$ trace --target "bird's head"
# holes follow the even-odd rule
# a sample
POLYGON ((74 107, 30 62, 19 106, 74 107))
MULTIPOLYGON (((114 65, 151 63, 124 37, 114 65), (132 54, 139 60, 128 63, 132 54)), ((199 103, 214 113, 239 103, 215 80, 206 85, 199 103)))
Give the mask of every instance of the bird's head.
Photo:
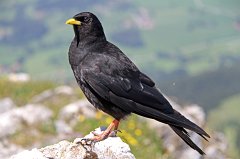
POLYGON ((78 41, 80 40, 87 39, 92 39, 97 38, 95 39, 104 38, 105 40, 105 36, 104 33, 103 28, 100 21, 98 19, 93 13, 87 12, 83 12, 78 14, 77 14, 72 18, 66 21, 66 25, 67 24, 73 25, 74 31, 78 41))

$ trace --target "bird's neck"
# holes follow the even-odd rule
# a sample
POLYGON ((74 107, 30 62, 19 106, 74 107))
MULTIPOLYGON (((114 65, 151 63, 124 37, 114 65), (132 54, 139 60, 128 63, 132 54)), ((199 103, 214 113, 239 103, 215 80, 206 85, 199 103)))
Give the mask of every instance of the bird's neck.
POLYGON ((105 36, 98 38, 97 39, 90 36, 89 37, 85 37, 85 39, 81 39, 81 36, 78 42, 78 38, 80 37, 75 36, 70 46, 69 53, 69 61, 72 67, 73 68, 77 67, 79 64, 89 52, 95 52, 95 51, 100 49, 100 47, 104 45, 107 41, 105 37, 105 36))
POLYGON ((87 49, 92 47, 94 45, 98 43, 106 42, 106 38, 105 35, 102 35, 97 37, 94 35, 90 36, 92 35, 85 36, 81 35, 77 36, 75 36, 74 40, 78 41, 77 42, 77 47, 83 48, 87 49))

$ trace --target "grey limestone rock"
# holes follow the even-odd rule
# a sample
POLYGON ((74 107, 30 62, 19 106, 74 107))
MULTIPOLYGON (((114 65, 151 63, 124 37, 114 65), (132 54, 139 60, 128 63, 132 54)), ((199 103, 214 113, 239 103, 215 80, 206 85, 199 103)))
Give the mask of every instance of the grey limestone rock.
POLYGON ((58 87, 54 89, 52 89, 46 90, 39 94, 33 97, 32 100, 33 103, 40 103, 44 101, 52 98, 58 95, 63 95, 70 96, 74 94, 73 88, 65 85, 63 85, 58 87))
POLYGON ((9 135, 14 134, 17 130, 21 129, 21 128, 23 124, 32 125, 46 121, 48 121, 52 116, 52 111, 44 106, 43 105, 35 104, 28 104, 28 105, 21 107, 10 109, 7 111, 6 111, 0 115, 0 139, 9 135))
POLYGON ((9 98, 6 98, 0 99, 0 106, 1 110, 0 108, 0 114, 10 110, 11 109, 15 108, 16 106, 12 100, 12 99, 8 97, 9 98))
MULTIPOLYGON (((19 153, 11 157, 11 159, 135 159, 134 155, 132 154, 129 146, 125 143, 118 137, 109 137, 106 139, 102 141, 94 143, 94 142, 88 140, 86 140, 94 134, 91 133, 84 138, 78 138, 71 142, 65 140, 53 145, 38 149, 35 148, 31 150, 26 150, 19 153)), ((98 133, 102 130, 98 129, 95 129, 96 133, 98 133)))

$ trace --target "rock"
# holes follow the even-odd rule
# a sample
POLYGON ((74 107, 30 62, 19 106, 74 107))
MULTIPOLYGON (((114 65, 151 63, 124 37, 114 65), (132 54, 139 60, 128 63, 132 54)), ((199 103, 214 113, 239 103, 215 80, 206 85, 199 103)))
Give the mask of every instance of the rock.
MULTIPOLYGON (((38 149, 26 150, 15 155, 10 158, 13 159, 50 159, 48 158, 55 159, 135 159, 134 155, 131 152, 129 146, 125 143, 118 137, 108 137, 108 138, 102 141, 96 143, 92 143, 92 141, 89 145, 83 142, 85 141, 85 140, 78 138, 73 141, 75 142, 70 142, 65 140, 53 145, 38 149)), ((97 129, 96 131, 101 131, 101 129, 97 129)), ((88 138, 83 138, 86 139, 88 138)))
POLYGON ((49 120, 52 116, 52 111, 44 106, 43 105, 29 104, 28 105, 10 110, 0 115, 0 138, 2 138, 8 135, 14 134, 15 132, 21 128, 23 124, 31 125, 35 124, 49 120))
POLYGON ((8 79, 13 82, 27 82, 31 79, 30 78, 29 74, 25 73, 12 73, 8 75, 8 79))
POLYGON ((62 85, 64 86, 60 86, 54 89, 51 89, 43 91, 42 93, 37 95, 32 98, 32 102, 37 103, 42 102, 49 99, 54 97, 58 95, 63 95, 70 96, 74 94, 73 88, 72 88, 68 86, 62 85))
POLYGON ((19 127, 20 122, 12 112, 16 106, 10 98, 5 98, 0 101, 0 108, 1 106, 0 113, 0 140, 3 137, 7 136, 5 135, 13 134, 19 127))
POLYGON ((57 120, 56 122, 55 120, 55 125, 57 133, 60 134, 69 134, 73 133, 73 131, 72 127, 69 126, 65 121, 61 120, 57 120))
POLYGON ((0 158, 3 159, 9 159, 9 155, 10 156, 13 154, 19 153, 19 152, 24 150, 19 146, 11 143, 5 139, 3 139, 2 141, 1 139, 0 146, 0 158))
POLYGON ((18 130, 21 128, 21 122, 17 116, 16 115, 14 111, 8 111, 6 112, 1 114, 0 117, 0 139, 1 139, 9 135, 13 134, 18 130))
POLYGON ((60 94, 69 95, 73 95, 74 93, 73 88, 65 85, 61 85, 63 86, 60 86, 54 89, 55 94, 60 94))
POLYGON ((222 133, 216 133, 216 132, 212 134, 212 136, 211 140, 208 144, 205 150, 206 155, 206 159, 222 159, 229 158, 226 152, 227 152, 228 148, 228 146, 227 141, 222 133))
POLYGON ((13 156, 9 159, 50 159, 46 157, 40 152, 40 151, 35 148, 35 149, 30 150, 32 151, 26 150, 22 151, 22 152, 15 156, 13 156))
POLYGON ((77 119, 76 116, 82 115, 88 118, 92 118, 95 117, 96 111, 96 109, 85 99, 84 99, 73 103, 71 103, 67 105, 60 111, 59 118, 64 120, 68 120, 68 121, 73 119, 75 120, 77 119))
POLYGON ((37 103, 44 101, 48 99, 54 95, 54 94, 53 90, 46 90, 44 91, 40 94, 35 96, 32 98, 32 102, 37 103))
POLYGON ((52 111, 46 107, 42 105, 36 104, 29 104, 27 105, 19 108, 14 111, 14 112, 19 118, 21 120, 29 125, 31 125, 42 122, 48 121, 52 116, 52 111))
POLYGON ((1 110, 0 108, 0 114, 10 110, 11 109, 15 108, 16 106, 12 100, 11 98, 3 98, 5 99, 1 99, 0 102, 0 106, 1 110))

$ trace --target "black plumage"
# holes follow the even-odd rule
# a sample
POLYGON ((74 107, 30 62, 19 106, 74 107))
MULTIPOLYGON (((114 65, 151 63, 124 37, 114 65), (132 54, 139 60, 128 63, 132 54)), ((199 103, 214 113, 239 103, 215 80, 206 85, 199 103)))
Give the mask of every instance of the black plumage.
MULTIPOLYGON (((72 24, 75 34, 75 36, 71 44, 69 51, 69 61, 75 77, 79 85, 86 97, 96 108, 101 110, 114 117, 118 121, 131 114, 134 113, 145 117, 154 119, 158 121, 169 125, 177 135, 178 135, 190 146, 201 154, 205 153, 196 145, 192 142, 185 128, 194 131, 204 138, 209 136, 205 131, 195 124, 187 119, 178 112, 172 108, 170 104, 157 88, 155 87, 155 83, 146 75, 139 70, 135 65, 118 47, 107 41, 101 24, 97 17, 93 14, 89 12, 84 12, 76 15, 65 23, 72 24)), ((118 122, 112 124, 117 128, 118 122)), ((109 134, 105 132, 105 136, 109 134)), ((112 127, 108 129, 111 131, 112 127)))

